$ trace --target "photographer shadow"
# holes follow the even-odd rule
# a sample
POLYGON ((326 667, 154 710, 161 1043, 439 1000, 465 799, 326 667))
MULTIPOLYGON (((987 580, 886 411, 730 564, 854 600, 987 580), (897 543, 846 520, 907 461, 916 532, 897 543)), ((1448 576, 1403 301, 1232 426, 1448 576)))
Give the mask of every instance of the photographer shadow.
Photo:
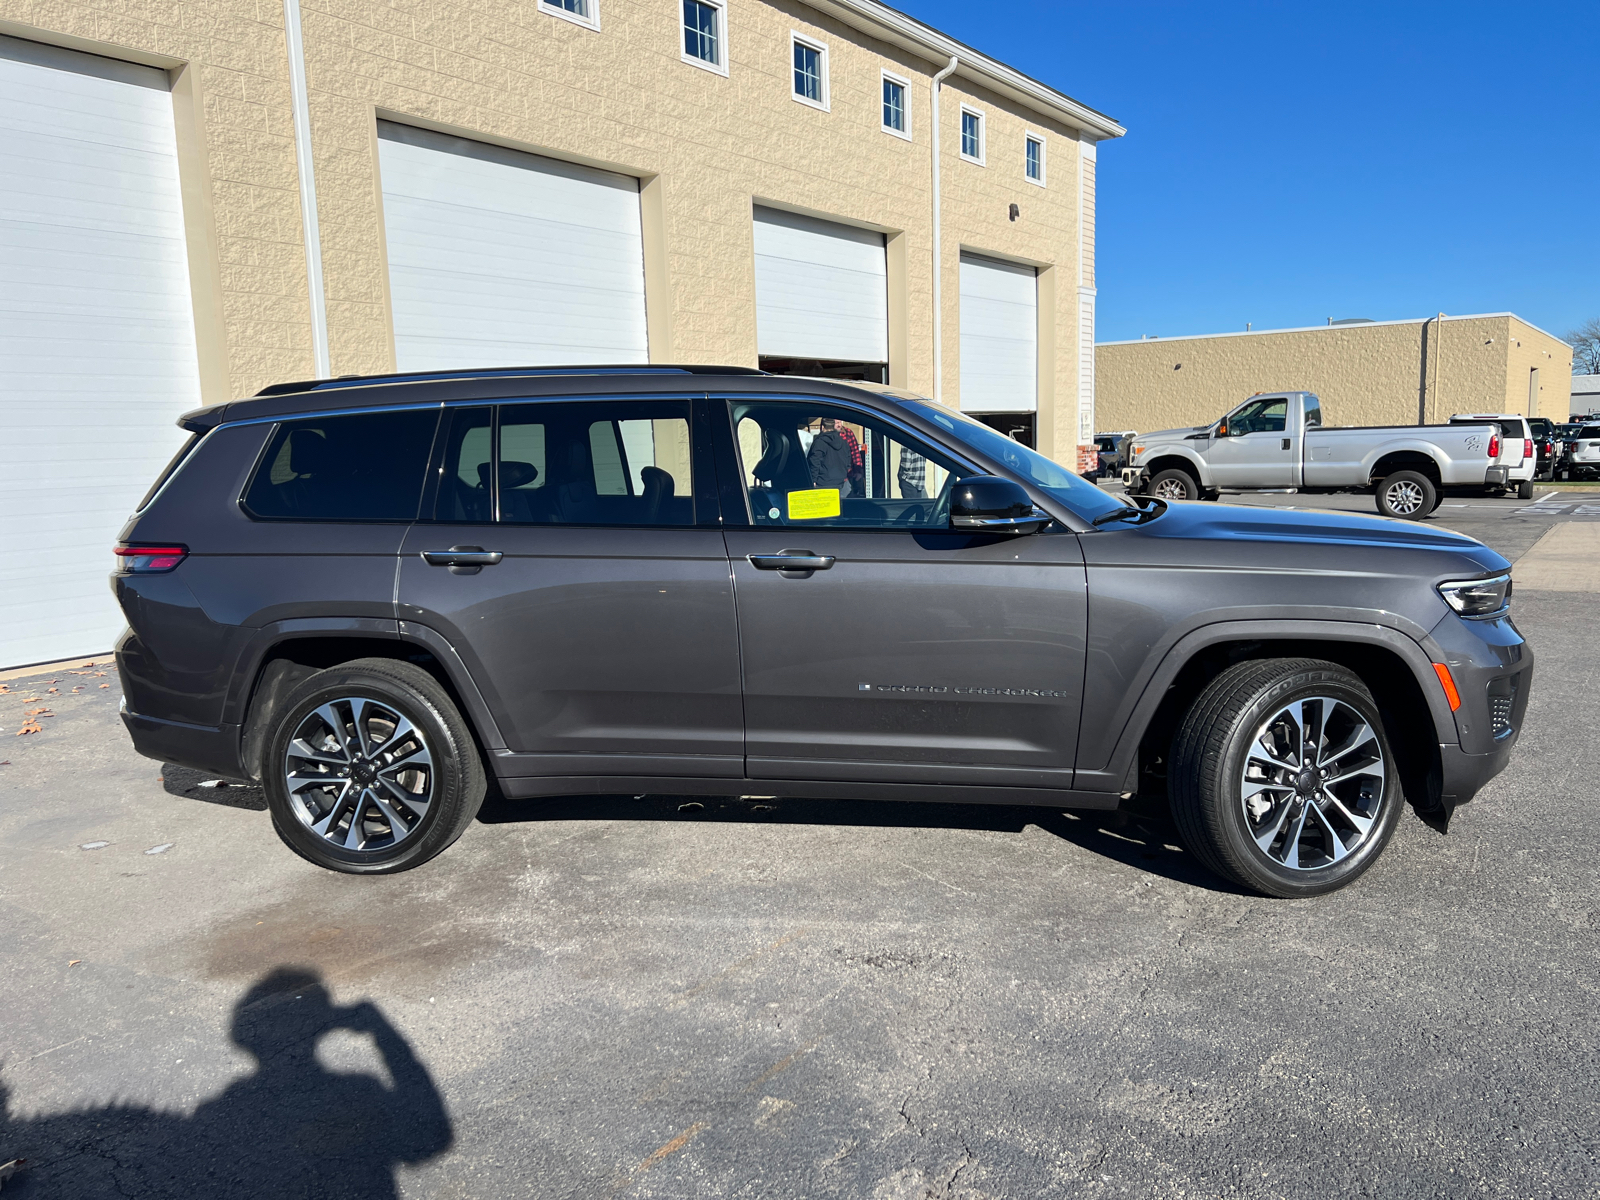
POLYGON ((451 1147, 454 1133, 441 1094, 406 1040, 370 1001, 339 1007, 314 971, 280 967, 259 980, 235 1003, 230 1030, 233 1041, 254 1059, 256 1069, 198 1107, 191 1116, 123 1104, 22 1119, 12 1118, 4 1087, 0 1087, 0 1159, 24 1158, 24 1169, 7 1183, 6 1196, 97 1197, 107 1195, 166 1197, 334 1197, 364 1200, 398 1197, 395 1168, 427 1162, 451 1147), (317 1059, 317 1043, 334 1030, 370 1035, 390 1079, 329 1070, 317 1059))

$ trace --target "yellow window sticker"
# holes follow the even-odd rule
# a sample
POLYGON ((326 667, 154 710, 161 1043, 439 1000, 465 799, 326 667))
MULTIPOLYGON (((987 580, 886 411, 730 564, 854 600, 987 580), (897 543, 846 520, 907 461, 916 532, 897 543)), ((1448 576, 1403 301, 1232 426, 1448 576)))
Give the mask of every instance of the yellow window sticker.
POLYGON ((819 489, 787 493, 788 518, 793 520, 816 519, 839 516, 841 512, 841 492, 836 488, 819 489))

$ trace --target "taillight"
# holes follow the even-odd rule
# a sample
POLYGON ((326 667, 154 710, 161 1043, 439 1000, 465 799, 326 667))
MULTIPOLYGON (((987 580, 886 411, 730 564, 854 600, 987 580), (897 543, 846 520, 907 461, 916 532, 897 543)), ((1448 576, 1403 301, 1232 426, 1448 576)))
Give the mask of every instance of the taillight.
POLYGON ((175 569, 187 555, 188 551, 186 546, 119 545, 112 550, 118 561, 118 569, 130 573, 163 573, 175 569))
POLYGON ((1532 439, 1524 439, 1524 458, 1530 458, 1534 456, 1534 448, 1532 439))
POLYGON ((1501 448, 1500 438, 1498 434, 1491 434, 1488 446, 1488 457, 1492 460, 1496 459, 1500 456, 1501 448))

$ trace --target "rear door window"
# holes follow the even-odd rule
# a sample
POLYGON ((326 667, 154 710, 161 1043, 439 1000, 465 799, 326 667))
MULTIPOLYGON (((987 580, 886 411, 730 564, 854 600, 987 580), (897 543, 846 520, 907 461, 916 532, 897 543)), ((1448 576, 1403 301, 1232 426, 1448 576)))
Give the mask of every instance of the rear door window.
POLYGON ((439 412, 437 408, 304 418, 279 424, 243 497, 246 510, 256 518, 313 521, 415 521, 439 412))
POLYGON ((607 526, 691 526, 695 523, 688 401, 618 401, 572 403, 542 402, 456 410, 444 439, 439 492, 433 511, 438 521, 607 526))

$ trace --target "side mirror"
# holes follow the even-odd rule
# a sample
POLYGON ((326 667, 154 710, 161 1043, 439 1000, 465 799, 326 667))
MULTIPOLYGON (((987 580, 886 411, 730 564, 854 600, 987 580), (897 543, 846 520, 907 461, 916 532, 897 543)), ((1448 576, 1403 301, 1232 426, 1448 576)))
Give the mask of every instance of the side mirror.
POLYGON ((1229 429, 1226 421, 1223 421, 1217 426, 1215 436, 1220 437, 1225 437, 1229 436, 1229 429))
POLYGON ((950 525, 952 529, 973 532, 1028 534, 1038 532, 1052 519, 1048 514, 1036 508, 1024 489, 1014 481, 991 475, 980 475, 961 480, 954 486, 951 498, 950 525))

